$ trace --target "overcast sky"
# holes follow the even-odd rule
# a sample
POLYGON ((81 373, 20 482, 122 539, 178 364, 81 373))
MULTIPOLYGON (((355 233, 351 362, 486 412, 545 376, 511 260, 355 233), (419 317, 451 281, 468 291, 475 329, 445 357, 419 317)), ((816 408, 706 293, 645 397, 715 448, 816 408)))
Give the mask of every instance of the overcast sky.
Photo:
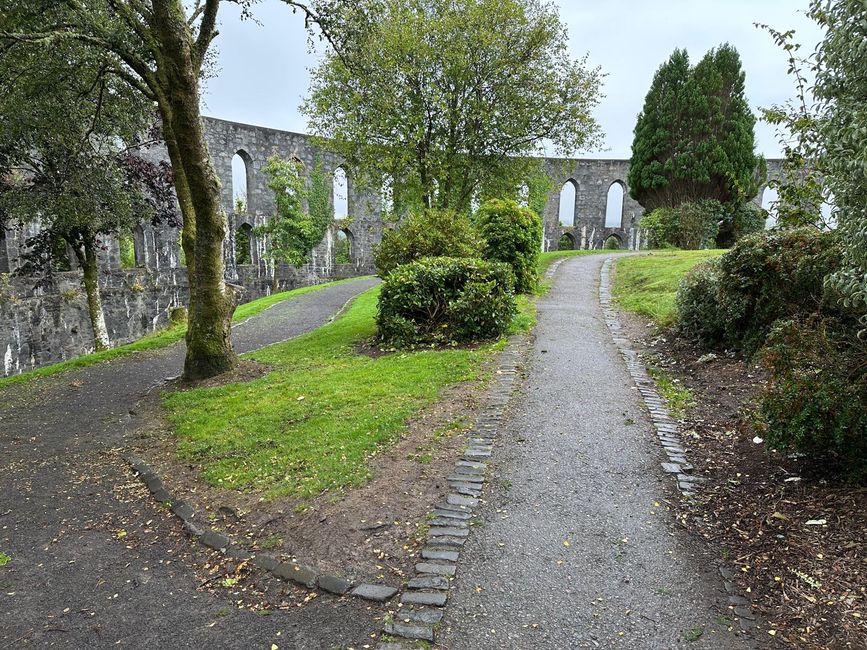
MULTIPOLYGON (((600 65, 606 74, 603 99, 595 114, 605 133, 604 150, 580 153, 585 156, 629 158, 635 120, 655 71, 676 47, 687 49, 694 64, 711 48, 728 41, 739 50, 746 73, 748 101, 754 109, 790 99, 794 87, 786 72, 786 59, 767 33, 754 27, 754 23, 767 23, 781 30, 796 29, 798 41, 811 50, 821 36, 818 28, 803 15, 809 0, 556 0, 569 32, 571 48, 576 58, 588 52, 593 65, 600 65)), ((278 0, 264 0, 253 12, 261 24, 239 21, 236 7, 223 2, 218 51, 218 75, 207 83, 203 109, 208 116, 306 133, 306 120, 297 109, 307 90, 310 68, 316 65, 317 56, 310 53, 302 19, 278 0)), ((778 156, 779 150, 772 128, 760 123, 756 127, 758 151, 769 157, 778 156)))

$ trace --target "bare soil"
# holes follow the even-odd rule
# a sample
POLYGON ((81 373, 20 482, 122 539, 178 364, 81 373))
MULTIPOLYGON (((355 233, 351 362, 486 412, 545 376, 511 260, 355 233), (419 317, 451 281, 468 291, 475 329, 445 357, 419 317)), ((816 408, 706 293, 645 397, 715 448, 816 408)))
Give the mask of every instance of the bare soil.
POLYGON ((708 541, 735 574, 734 581, 770 628, 763 647, 787 647, 808 649, 867 648, 867 489, 820 477, 813 469, 808 458, 771 449, 757 439, 750 414, 766 378, 761 366, 722 354, 699 362, 706 352, 668 332, 659 333, 644 319, 631 314, 620 314, 632 340, 652 364, 662 368, 695 396, 695 405, 689 409, 683 422, 688 453, 696 473, 709 479, 701 488, 695 502, 681 505, 681 524, 708 541))

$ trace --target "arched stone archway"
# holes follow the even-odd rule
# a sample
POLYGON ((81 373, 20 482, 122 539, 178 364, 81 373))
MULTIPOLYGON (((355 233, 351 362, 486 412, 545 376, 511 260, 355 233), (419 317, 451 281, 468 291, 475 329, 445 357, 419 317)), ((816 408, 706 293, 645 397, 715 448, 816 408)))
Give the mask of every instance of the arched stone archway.
POLYGON ((609 187, 607 192, 606 203, 605 228, 622 228, 624 211, 624 202, 626 194, 626 188, 624 182, 620 180, 615 180, 609 187))
POLYGON ((335 234, 333 247, 335 264, 349 264, 353 262, 354 255, 353 244, 353 234, 347 229, 339 229, 335 234))
POLYGON ((332 193, 334 217, 337 220, 344 219, 349 216, 349 186, 347 174, 343 167, 338 167, 333 171, 332 188, 332 193))
POLYGON ((575 236, 570 232, 567 231, 562 234, 558 242, 558 250, 575 250, 576 246, 575 236))
POLYGON ((571 178, 565 182, 561 188, 559 196, 559 206, 558 215, 560 226, 571 227, 575 226, 576 212, 576 207, 578 188, 577 182, 571 178))
POLYGON ((234 237, 235 247, 235 264, 239 266, 253 264, 254 262, 254 254, 255 246, 253 229, 250 223, 243 222, 236 228, 234 237))
POLYGON ((251 188, 253 187, 252 160, 251 156, 243 149, 238 149, 232 157, 232 204, 233 212, 240 214, 252 213, 253 211, 251 204, 251 188))

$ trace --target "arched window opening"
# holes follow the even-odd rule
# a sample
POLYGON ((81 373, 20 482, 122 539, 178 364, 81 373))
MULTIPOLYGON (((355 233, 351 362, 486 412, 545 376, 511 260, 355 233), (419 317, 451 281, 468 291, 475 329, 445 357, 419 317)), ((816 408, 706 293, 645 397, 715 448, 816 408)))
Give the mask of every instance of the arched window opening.
POLYGON ((144 230, 141 224, 138 224, 132 231, 132 236, 134 255, 134 266, 139 267, 146 267, 147 265, 146 242, 144 230))
POLYGON ((246 214, 250 209, 248 188, 251 184, 251 165, 252 161, 249 155, 243 150, 239 150, 232 158, 232 203, 235 214, 246 214))
POLYGON ((625 191, 621 182, 615 181, 608 189, 606 209, 605 227, 610 228, 622 228, 622 223, 625 191))
POLYGON ((777 189, 767 187, 763 190, 761 208, 767 212, 767 218, 764 226, 768 229, 775 227, 777 224, 777 203, 779 199, 779 193, 777 189))
POLYGON ((334 170, 333 179, 333 195, 334 219, 345 219, 348 215, 348 180, 344 169, 340 167, 334 170))
POLYGON ((122 229, 118 234, 119 256, 120 268, 125 269, 134 268, 136 265, 136 255, 133 231, 130 229, 122 229))
POLYGON ((605 240, 603 245, 603 249, 610 250, 619 250, 622 244, 621 239, 616 235, 612 234, 605 240))
POLYGON ((558 243, 558 250, 564 251, 565 250, 574 250, 575 246, 575 242, 574 237, 571 233, 564 233, 561 237, 558 243))
POLYGON ((11 267, 9 258, 8 249, 6 230, 4 226, 0 223, 0 273, 11 273, 11 267))
POLYGON ((352 260, 352 245, 351 234, 345 230, 338 230, 335 236, 334 247, 336 264, 349 264, 352 260))
POLYGON ((518 203, 523 207, 529 207, 530 190, 529 185, 525 183, 519 188, 518 195, 518 203))
POLYGON ((560 194, 559 219, 561 225, 570 227, 575 225, 575 214, 577 191, 577 187, 575 181, 570 179, 562 186, 560 194))
POLYGON ((383 213, 387 215, 392 215, 394 212, 394 182, 393 177, 389 175, 384 176, 380 194, 382 210, 383 213))
POLYGON ((243 223, 236 229, 235 238, 235 259, 236 265, 252 264, 252 246, 253 242, 252 229, 251 225, 247 223, 243 223))

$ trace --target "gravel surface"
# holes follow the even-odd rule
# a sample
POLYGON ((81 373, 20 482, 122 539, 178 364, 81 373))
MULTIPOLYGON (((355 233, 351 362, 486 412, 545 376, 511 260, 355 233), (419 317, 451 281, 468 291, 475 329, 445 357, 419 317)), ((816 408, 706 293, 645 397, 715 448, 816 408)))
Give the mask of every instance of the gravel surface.
POLYGON ((662 451, 624 365, 610 338, 598 302, 598 278, 603 256, 575 257, 558 268, 550 294, 538 302, 538 325, 523 390, 503 428, 495 459, 494 487, 480 525, 474 529, 465 548, 441 633, 442 646, 451 650, 491 648, 546 649, 617 647, 636 649, 702 648, 715 649, 753 648, 753 641, 728 629, 733 622, 719 576, 700 544, 676 525, 665 501, 678 498, 671 480, 661 470, 662 451))
MULTIPOLYGON (((0 649, 26 647, 79 648, 272 648, 327 648, 362 643, 377 629, 376 610, 356 600, 321 597, 299 608, 305 594, 276 580, 260 585, 270 600, 289 605, 266 616, 236 607, 234 597, 201 590, 201 576, 194 570, 208 562, 208 553, 185 537, 173 515, 155 504, 118 455, 138 426, 135 406, 141 397, 167 378, 181 373, 184 350, 181 344, 9 387, 0 392, 0 551, 12 558, 0 571, 0 649)), ((353 297, 377 282, 367 278, 330 287, 286 301, 235 327, 235 348, 241 353, 295 336, 325 324, 353 297)))

